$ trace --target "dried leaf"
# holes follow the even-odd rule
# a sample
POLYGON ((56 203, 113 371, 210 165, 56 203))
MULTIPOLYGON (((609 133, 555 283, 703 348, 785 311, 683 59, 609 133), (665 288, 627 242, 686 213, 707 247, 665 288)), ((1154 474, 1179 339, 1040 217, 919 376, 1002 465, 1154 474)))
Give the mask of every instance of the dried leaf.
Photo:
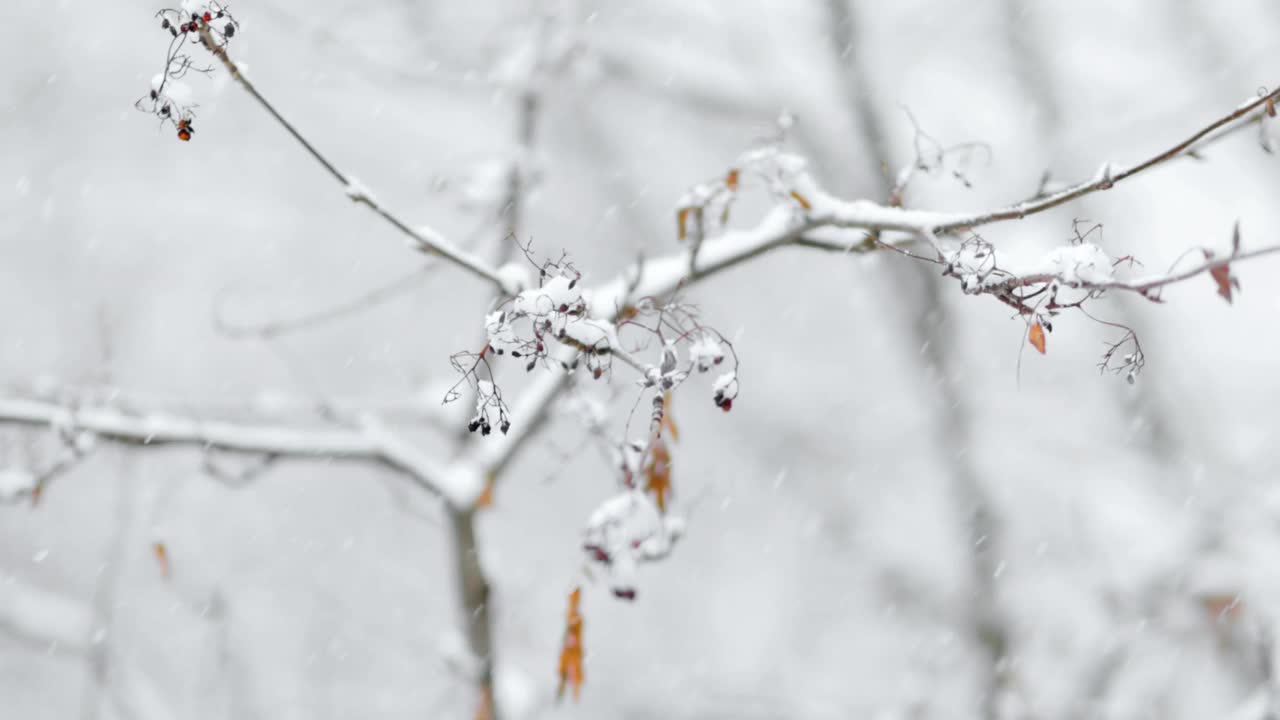
POLYGON ((673 441, 679 442, 679 431, 671 413, 672 399, 671 394, 669 391, 664 394, 664 401, 662 427, 669 435, 673 441))
POLYGON ((171 573, 170 561, 167 549, 163 542, 157 541, 153 543, 153 552, 163 578, 168 579, 171 573))
POLYGON ((493 506, 493 497, 494 487, 496 480, 496 476, 493 472, 486 475, 485 486, 482 493, 477 499, 475 503, 475 508, 488 508, 493 506))
POLYGON ((581 588, 577 587, 570 593, 566 622, 566 628, 558 667, 559 683, 557 698, 562 700, 566 687, 571 686, 575 701, 579 698, 581 686, 584 680, 582 664, 583 656, 583 619, 579 609, 581 597, 581 588))
POLYGON ((1201 596, 1201 601, 1211 620, 1231 622, 1237 620, 1243 611, 1243 605, 1238 595, 1230 593, 1213 593, 1201 596))
POLYGON ((1277 116, 1274 97, 1268 97, 1265 104, 1266 108, 1266 112, 1268 116, 1273 118, 1277 116))
POLYGON ((650 449, 649 461, 645 468, 646 482, 644 488, 645 492, 652 493, 656 504, 660 512, 665 513, 668 497, 672 491, 670 474, 671 470, 671 457, 669 449, 661 436, 657 436, 654 440, 650 449))
POLYGON ((488 688, 482 688, 478 705, 474 716, 474 720, 493 720, 493 706, 492 695, 488 688))
POLYGON ((30 495, 32 508, 37 507, 41 499, 44 487, 44 482, 38 482, 32 489, 30 495))
MULTIPOLYGON (((1238 279, 1231 274, 1229 263, 1224 262, 1209 269, 1209 273, 1217 287, 1217 293, 1229 303, 1233 303, 1233 288, 1236 292, 1241 288, 1238 279)), ((1214 257, 1212 251, 1204 250, 1206 260, 1212 261, 1214 257)))
POLYGON ((808 210, 812 209, 812 204, 803 196, 794 190, 790 192, 790 196, 798 202, 804 210, 808 210))
POLYGON ((738 190, 739 184, 739 170, 735 168, 726 173, 725 184, 728 189, 735 192, 738 190))
POLYGON ((1041 324, 1037 320, 1030 328, 1028 335, 1028 340, 1031 345, 1042 354, 1046 354, 1046 340, 1044 330, 1041 324))
POLYGON ((682 241, 687 238, 687 226, 688 216, 691 210, 689 207, 681 207, 677 213, 678 239, 682 241))
POLYGON ((1230 270, 1228 265, 1224 264, 1210 269, 1210 274, 1217 286, 1217 293, 1229 303, 1233 303, 1233 289, 1239 290, 1239 284, 1238 279, 1230 275, 1230 270))

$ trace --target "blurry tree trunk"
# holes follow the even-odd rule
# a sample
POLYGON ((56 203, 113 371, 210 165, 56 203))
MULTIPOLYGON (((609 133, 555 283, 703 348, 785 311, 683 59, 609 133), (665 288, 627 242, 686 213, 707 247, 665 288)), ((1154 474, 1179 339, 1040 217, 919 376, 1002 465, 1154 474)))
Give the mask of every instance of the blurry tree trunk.
MULTIPOLYGON (((964 531, 971 586, 970 605, 964 612, 978 649, 985 659, 978 676, 982 718, 994 720, 1000 716, 999 705, 1009 683, 1003 669, 1009 648, 1009 633, 995 586, 999 533, 991 499, 976 475, 967 450, 970 435, 969 420, 962 407, 963 400, 952 383, 954 347, 941 287, 943 280, 930 264, 915 262, 886 262, 887 282, 896 289, 896 297, 917 298, 919 303, 909 309, 912 321, 907 325, 911 346, 920 348, 921 368, 930 379, 928 395, 936 412, 928 414, 936 419, 932 432, 937 438, 957 513, 964 531)), ((827 0, 832 42, 847 104, 856 115, 869 178, 880 179, 878 190, 887 194, 896 168, 890 153, 882 118, 873 96, 866 59, 858 53, 858 18, 850 0, 827 0)))

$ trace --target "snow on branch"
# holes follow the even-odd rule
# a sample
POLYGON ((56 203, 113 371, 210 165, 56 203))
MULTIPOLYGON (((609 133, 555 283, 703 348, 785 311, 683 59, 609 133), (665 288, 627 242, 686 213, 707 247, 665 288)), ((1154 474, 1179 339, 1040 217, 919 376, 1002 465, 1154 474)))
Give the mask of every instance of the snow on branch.
POLYGON ((147 446, 176 445, 254 453, 281 458, 358 460, 375 461, 406 473, 419 485, 454 504, 479 492, 481 481, 462 473, 450 472, 373 419, 366 416, 359 428, 308 427, 206 420, 166 412, 136 413, 109 406, 69 407, 46 401, 3 396, 0 400, 0 424, 47 426, 118 442, 147 446))

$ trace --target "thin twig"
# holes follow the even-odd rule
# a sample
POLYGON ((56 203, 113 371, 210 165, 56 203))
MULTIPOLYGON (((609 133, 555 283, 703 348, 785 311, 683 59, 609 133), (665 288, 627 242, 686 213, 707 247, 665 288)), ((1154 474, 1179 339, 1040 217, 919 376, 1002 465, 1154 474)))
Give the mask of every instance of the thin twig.
POLYGON ((321 153, 290 123, 279 112, 242 73, 223 47, 215 42, 206 26, 200 25, 199 31, 204 44, 223 64, 234 79, 314 158, 342 185, 354 201, 363 203, 398 230, 415 241, 423 248, 441 256, 463 269, 489 282, 503 292, 516 292, 513 288, 508 287, 496 269, 491 267, 481 259, 454 246, 436 233, 421 232, 412 228, 380 204, 371 194, 360 189, 350 176, 341 171, 321 153))

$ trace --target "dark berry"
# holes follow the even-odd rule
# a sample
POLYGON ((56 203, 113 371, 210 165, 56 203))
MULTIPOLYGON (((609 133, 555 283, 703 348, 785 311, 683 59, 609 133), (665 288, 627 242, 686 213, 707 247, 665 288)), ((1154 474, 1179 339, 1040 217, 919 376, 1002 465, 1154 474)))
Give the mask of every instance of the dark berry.
POLYGON ((634 601, 636 597, 636 592, 634 588, 613 588, 613 594, 618 598, 630 601, 634 601))
POLYGON ((170 27, 170 23, 168 19, 167 18, 162 20, 162 24, 161 25, 162 29, 169 29, 170 27))
POLYGON ((224 35, 229 38, 235 35, 235 26, 231 23, 227 23, 224 29, 224 35))
POLYGON ((471 432, 475 432, 480 426, 480 422, 477 420, 473 420, 467 424, 468 430, 471 432))
POLYGON ((510 428, 510 422, 507 420, 503 420, 501 423, 499 428, 502 434, 506 435, 510 428))
POLYGON ((602 367, 596 367, 593 371, 593 378, 598 380, 602 376, 603 372, 602 367))

